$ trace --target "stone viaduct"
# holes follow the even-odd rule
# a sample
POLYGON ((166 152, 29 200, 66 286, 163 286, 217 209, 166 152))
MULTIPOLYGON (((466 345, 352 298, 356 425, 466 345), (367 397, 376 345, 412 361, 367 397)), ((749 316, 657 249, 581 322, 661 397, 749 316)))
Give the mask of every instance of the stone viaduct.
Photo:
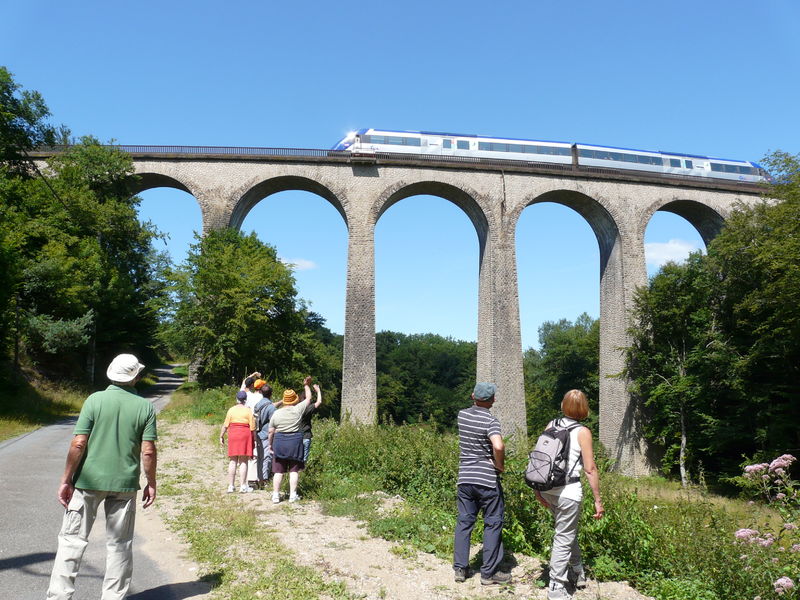
MULTIPOLYGON (((424 194, 445 198, 465 212, 475 227, 479 245, 479 271, 477 379, 496 382, 499 396, 494 409, 505 433, 524 440, 527 434, 522 369, 522 356, 514 231, 525 207, 540 202, 556 202, 577 211, 593 229, 600 249, 600 439, 623 472, 637 476, 649 471, 640 430, 640 418, 623 379, 614 376, 623 370, 622 348, 628 344, 627 329, 635 289, 647 282, 644 249, 644 230, 655 211, 669 211, 688 219, 707 244, 719 231, 735 204, 757 202, 763 190, 754 184, 659 176, 644 173, 500 161, 452 162, 440 158, 383 154, 357 157, 341 152, 253 149, 121 147, 131 153, 139 179, 133 193, 157 187, 172 187, 191 193, 200 205, 204 231, 221 227, 240 227, 249 211, 263 198, 284 190, 304 190, 321 196, 337 209, 349 230, 341 410, 356 421, 373 423, 376 416, 375 297, 374 228, 385 210, 407 197, 424 194)), ((540 282, 541 293, 547 293, 548 282, 540 282)))

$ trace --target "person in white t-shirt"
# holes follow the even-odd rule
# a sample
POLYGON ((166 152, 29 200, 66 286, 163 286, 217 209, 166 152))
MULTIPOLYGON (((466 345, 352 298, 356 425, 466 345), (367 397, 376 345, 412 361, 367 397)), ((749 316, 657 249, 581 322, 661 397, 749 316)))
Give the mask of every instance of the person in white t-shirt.
MULTIPOLYGON (((571 597, 571 587, 580 588, 585 587, 586 579, 578 541, 578 529, 583 490, 579 479, 581 471, 585 472, 594 497, 595 519, 601 519, 604 513, 599 487, 599 476, 594 457, 591 431, 586 426, 578 426, 570 431, 570 450, 566 471, 578 480, 563 486, 536 493, 537 500, 554 514, 555 529, 549 566, 550 583, 547 596, 548 600, 564 600, 571 597)), ((585 419, 589 412, 588 402, 585 394, 579 390, 571 390, 564 395, 561 406, 563 418, 557 419, 559 426, 568 427, 585 419)), ((553 426, 553 421, 547 427, 553 426)))

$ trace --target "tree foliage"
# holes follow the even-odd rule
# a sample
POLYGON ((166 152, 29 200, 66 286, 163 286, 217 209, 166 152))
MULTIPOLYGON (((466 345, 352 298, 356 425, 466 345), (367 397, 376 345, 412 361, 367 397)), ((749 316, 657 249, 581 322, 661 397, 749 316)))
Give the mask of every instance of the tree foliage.
POLYGON ((177 355, 189 358, 196 364, 198 382, 207 387, 238 382, 244 374, 258 369, 269 382, 295 388, 305 375, 312 374, 322 383, 328 407, 336 405, 341 377, 341 340, 327 330, 321 317, 308 311, 298 298, 291 270, 279 260, 273 247, 260 241, 254 233, 247 235, 233 229, 220 229, 197 238, 184 264, 173 273, 174 316, 162 334, 177 355))
POLYGON ((163 293, 163 285, 153 268, 152 239, 158 235, 152 225, 139 223, 136 209, 140 200, 128 192, 134 164, 126 154, 100 145, 96 139, 87 136, 69 150, 49 160, 47 169, 33 169, 25 153, 41 144, 51 143, 59 132, 44 120, 50 114, 39 93, 20 90, 6 69, 0 68, 0 258, 0 342, 5 342, 13 322, 15 336, 30 357, 49 370, 74 375, 96 365, 100 371, 109 357, 125 349, 143 353, 152 345, 157 320, 155 299, 163 293))
POLYGON ((433 334, 417 334, 409 335, 383 330, 376 335, 376 350, 378 381, 378 413, 380 419, 398 423, 416 423, 422 421, 434 420, 443 428, 453 428, 458 410, 469 405, 476 369, 477 345, 473 342, 459 341, 433 334))
POLYGON ((710 473, 736 473, 742 455, 782 453, 800 447, 798 394, 800 390, 800 177, 800 161, 784 153, 776 153, 765 159, 777 182, 766 195, 772 199, 740 207, 730 216, 721 234, 709 244, 707 256, 693 255, 685 264, 665 266, 636 297, 635 317, 638 325, 631 330, 633 343, 627 351, 627 373, 647 409, 646 436, 663 450, 663 469, 669 473, 679 468, 682 418, 686 460, 696 475, 701 467, 710 473))
POLYGON ((587 394, 592 412, 587 423, 592 427, 597 427, 599 354, 599 321, 583 312, 574 323, 564 318, 556 322, 549 321, 542 324, 539 329, 540 349, 530 348, 524 353, 523 359, 528 427, 530 432, 540 432, 549 421, 560 413, 561 400, 566 392, 572 389, 581 389, 587 394))

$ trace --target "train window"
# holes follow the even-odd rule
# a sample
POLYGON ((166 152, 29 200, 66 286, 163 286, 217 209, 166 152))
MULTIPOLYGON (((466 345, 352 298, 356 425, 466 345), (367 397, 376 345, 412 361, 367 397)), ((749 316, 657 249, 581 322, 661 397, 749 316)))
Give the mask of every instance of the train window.
POLYGON ((623 159, 623 154, 621 153, 615 152, 611 152, 610 154, 609 152, 610 158, 611 160, 618 161, 622 161, 623 159))
POLYGON ((675 159, 671 158, 669 159, 670 167, 678 168, 681 168, 681 163, 680 159, 675 159))
POLYGON ((448 139, 444 139, 442 142, 442 146, 444 149, 448 149, 452 148, 452 140, 448 139))
POLYGON ((716 163, 711 163, 711 170, 717 172, 721 172, 725 169, 723 169, 723 165, 716 163))
POLYGON ((457 140, 457 149, 469 150, 469 141, 467 140, 457 140))
POLYGON ((580 157, 589 158, 593 158, 594 154, 594 151, 587 149, 580 149, 579 151, 579 155, 580 157))
POLYGON ((567 156, 571 156, 571 149, 569 148, 560 147, 555 149, 556 150, 555 154, 567 156))
POLYGON ((524 149, 523 145, 519 144, 510 144, 509 147, 509 151, 512 152, 519 153, 523 153, 524 149))
POLYGON ((693 169, 693 161, 691 160, 685 160, 685 167, 688 169, 693 169))
POLYGON ((605 151, 595 151, 595 158, 598 159, 605 160, 609 160, 610 156, 609 152, 605 151))

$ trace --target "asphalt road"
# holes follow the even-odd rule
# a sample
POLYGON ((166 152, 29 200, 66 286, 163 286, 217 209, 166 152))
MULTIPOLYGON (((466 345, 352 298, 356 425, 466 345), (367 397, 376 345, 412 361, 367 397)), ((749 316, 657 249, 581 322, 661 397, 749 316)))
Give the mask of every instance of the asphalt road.
MULTIPOLYGON (((62 474, 75 420, 71 419, 0 443, 0 580, 0 599, 39 600, 45 598, 64 510, 56 499, 58 483, 62 474)), ((138 522, 134 545, 134 570, 129 600, 182 600, 208 591, 208 585, 195 581, 177 581, 174 573, 161 571, 157 557, 145 555, 138 522)), ((76 583, 75 600, 100 599, 105 565, 104 516, 102 508, 95 523, 76 583)), ((154 370, 160 381, 148 391, 147 396, 159 411, 168 403, 170 395, 182 382, 181 378, 174 376, 168 366, 154 370)), ((137 512, 137 522, 143 518, 140 503, 137 512)))

